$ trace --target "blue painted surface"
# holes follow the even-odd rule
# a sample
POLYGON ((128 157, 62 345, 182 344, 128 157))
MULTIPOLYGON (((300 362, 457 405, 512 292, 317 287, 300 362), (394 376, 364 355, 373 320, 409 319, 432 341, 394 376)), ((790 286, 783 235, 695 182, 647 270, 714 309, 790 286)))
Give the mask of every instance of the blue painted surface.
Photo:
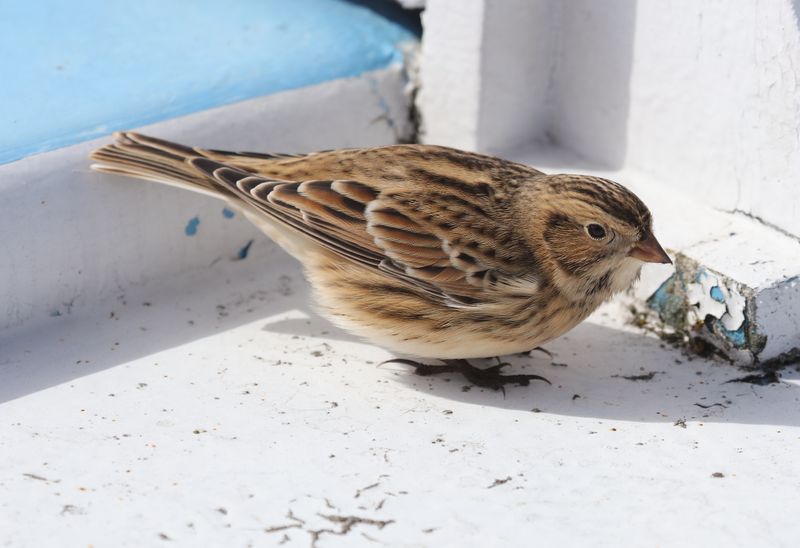
POLYGON ((378 69, 400 59, 399 43, 416 38, 419 20, 386 0, 168 0, 138 0, 134 2, 112 2, 97 0, 0 0, 0 43, 2 78, 0 89, 0 163, 94 138, 118 129, 129 128, 233 102, 378 69))
POLYGON ((200 221, 199 217, 195 216, 187 222, 186 226, 184 231, 187 236, 193 236, 197 234, 198 228, 200 221))
POLYGON ((713 286, 710 290, 710 297, 714 300, 720 303, 724 303, 725 301, 724 294, 719 286, 713 286))
POLYGON ((743 325, 738 329, 734 331, 727 330, 721 323, 722 322, 717 321, 720 332, 735 346, 740 348, 746 346, 746 339, 745 328, 746 322, 743 322, 743 325))
POLYGON ((666 311, 667 306, 674 297, 674 295, 668 290, 675 281, 676 275, 673 274, 659 286, 659 287, 648 299, 648 303, 651 309, 658 311, 666 311))
POLYGON ((225 218, 230 219, 234 217, 235 216, 235 212, 226 207, 222 209, 222 213, 225 218))

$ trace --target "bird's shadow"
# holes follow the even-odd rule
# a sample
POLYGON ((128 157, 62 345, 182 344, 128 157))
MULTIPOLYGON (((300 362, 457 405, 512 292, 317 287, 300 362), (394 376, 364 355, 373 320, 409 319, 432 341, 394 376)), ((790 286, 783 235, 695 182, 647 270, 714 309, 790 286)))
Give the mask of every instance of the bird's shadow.
MULTIPOLYGON (((510 363, 507 373, 537 374, 546 377, 552 384, 534 381, 528 386, 508 385, 504 392, 473 386, 457 373, 429 376, 417 376, 410 367, 390 363, 381 366, 384 375, 417 391, 436 397, 476 405, 561 415, 644 422, 672 422, 681 425, 684 420, 754 424, 800 425, 798 406, 800 387, 793 382, 800 374, 793 370, 782 372, 782 382, 762 385, 738 381, 752 373, 715 359, 706 359, 688 354, 686 350, 668 345, 652 335, 633 329, 616 329, 586 321, 571 332, 546 346, 552 357, 536 350, 529 355, 506 356, 501 359, 510 363)), ((262 327, 266 331, 315 336, 325 329, 328 322, 317 316, 311 320, 278 320, 262 327)), ((356 339, 333 326, 327 326, 325 337, 351 341, 356 339)), ((364 370, 352 374, 367 374, 372 365, 347 363, 364 370)), ((485 367, 497 362, 482 360, 474 363, 485 367)))
POLYGON ((749 376, 761 377, 757 372, 743 371, 727 363, 687 355, 685 351, 665 345, 650 335, 611 328, 591 323, 585 323, 546 347, 554 354, 552 359, 543 354, 502 358, 513 363, 508 372, 537 374, 546 377, 552 384, 534 381, 528 387, 507 386, 505 394, 472 386, 453 374, 446 378, 428 378, 405 374, 397 376, 398 380, 419 391, 450 399, 478 405, 570 416, 641 422, 672 422, 679 426, 686 420, 748 424, 800 425, 798 371, 787 369, 781 373, 781 382, 761 385, 740 380, 749 376))
MULTIPOLYGON (((534 381, 529 387, 507 386, 505 394, 472 386, 457 374, 423 377, 415 375, 410 368, 394 364, 380 366, 347 352, 346 375, 392 380, 432 397, 469 404, 560 415, 647 422, 694 420, 751 424, 800 425, 797 386, 790 381, 764 386, 729 381, 747 374, 721 362, 689 357, 644 333, 585 322, 567 335, 549 343, 546 348, 554 354, 552 359, 542 353, 507 358, 512 364, 508 372, 538 374, 550 379, 552 385, 534 381)), ((0 343, 5 353, 0 360, 0 403, 43 389, 253 322, 260 326, 268 345, 270 332, 337 343, 357 340, 312 311, 308 286, 296 264, 265 241, 255 243, 252 263, 230 263, 215 272, 216 265, 192 285, 185 278, 154 292, 151 288, 134 289, 98 310, 72 318, 54 318, 49 326, 15 332, 0 343)), ((799 377, 795 371, 783 371, 784 381, 799 377)))

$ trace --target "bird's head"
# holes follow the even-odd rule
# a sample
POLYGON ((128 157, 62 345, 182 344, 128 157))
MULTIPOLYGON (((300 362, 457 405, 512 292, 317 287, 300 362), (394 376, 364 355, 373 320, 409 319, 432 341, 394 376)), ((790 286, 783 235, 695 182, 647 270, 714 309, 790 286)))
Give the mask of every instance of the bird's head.
POLYGON ((639 198, 625 187, 611 181, 594 177, 574 175, 549 175, 537 184, 539 191, 534 199, 533 237, 543 253, 540 260, 556 286, 570 299, 583 300, 589 295, 604 299, 614 293, 628 288, 638 278, 643 262, 672 263, 653 234, 651 213, 639 198))

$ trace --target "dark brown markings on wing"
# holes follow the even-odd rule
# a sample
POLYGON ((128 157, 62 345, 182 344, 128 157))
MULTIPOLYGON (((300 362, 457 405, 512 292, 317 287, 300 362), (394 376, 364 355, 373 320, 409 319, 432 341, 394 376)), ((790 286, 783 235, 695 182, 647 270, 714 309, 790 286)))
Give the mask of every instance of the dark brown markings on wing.
POLYGON ((409 169, 409 174, 420 182, 437 184, 443 186, 459 191, 467 195, 473 195, 483 197, 489 197, 493 193, 490 184, 484 182, 470 183, 466 181, 417 167, 413 167, 409 169))
POLYGON ((477 172, 481 172, 494 177, 505 177, 516 178, 520 176, 527 177, 541 175, 540 172, 528 166, 494 157, 466 151, 444 147, 432 146, 411 148, 413 154, 424 160, 449 164, 456 168, 477 172))
POLYGON ((310 237, 324 247, 358 263, 375 269, 383 258, 381 254, 325 232, 304 221, 300 212, 292 206, 273 205, 269 198, 275 190, 297 184, 271 181, 263 178, 261 184, 253 185, 257 177, 253 177, 248 173, 205 158, 191 159, 191 164, 209 175, 219 185, 226 185, 225 190, 230 193, 233 189, 235 195, 264 213, 310 237), (251 189, 250 193, 244 193, 237 184, 244 180, 251 189))
POLYGON ((337 192, 349 198, 360 202, 365 205, 377 198, 379 191, 369 186, 359 182, 353 181, 334 181, 332 188, 337 192))
MULTIPOLYGON (((350 214, 330 206, 326 203, 318 201, 309 197, 302 191, 302 187, 308 183, 285 183, 280 185, 267 187, 269 190, 262 190, 260 186, 251 191, 253 195, 262 200, 294 208, 299 211, 310 214, 334 224, 338 221, 347 226, 355 228, 364 222, 363 217, 358 213, 350 214)), ((330 182, 315 181, 315 183, 325 183, 329 186, 330 182)))
POLYGON ((364 219, 365 203, 345 196, 334 190, 330 181, 308 181, 300 184, 297 188, 299 193, 308 198, 319 203, 325 204, 327 208, 336 210, 363 221, 364 219))
POLYGON ((231 151, 215 149, 198 149, 201 151, 205 150, 214 154, 230 156, 238 156, 250 158, 272 160, 280 159, 299 158, 307 156, 307 154, 275 153, 267 153, 244 151, 231 151))

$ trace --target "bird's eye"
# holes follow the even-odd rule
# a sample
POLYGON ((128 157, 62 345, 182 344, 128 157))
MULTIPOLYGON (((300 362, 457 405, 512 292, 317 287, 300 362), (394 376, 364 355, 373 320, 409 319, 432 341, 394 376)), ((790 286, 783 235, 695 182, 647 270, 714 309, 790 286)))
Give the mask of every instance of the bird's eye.
POLYGON ((596 240, 600 240, 606 237, 606 231, 603 226, 595 223, 586 225, 586 230, 590 237, 596 240))

